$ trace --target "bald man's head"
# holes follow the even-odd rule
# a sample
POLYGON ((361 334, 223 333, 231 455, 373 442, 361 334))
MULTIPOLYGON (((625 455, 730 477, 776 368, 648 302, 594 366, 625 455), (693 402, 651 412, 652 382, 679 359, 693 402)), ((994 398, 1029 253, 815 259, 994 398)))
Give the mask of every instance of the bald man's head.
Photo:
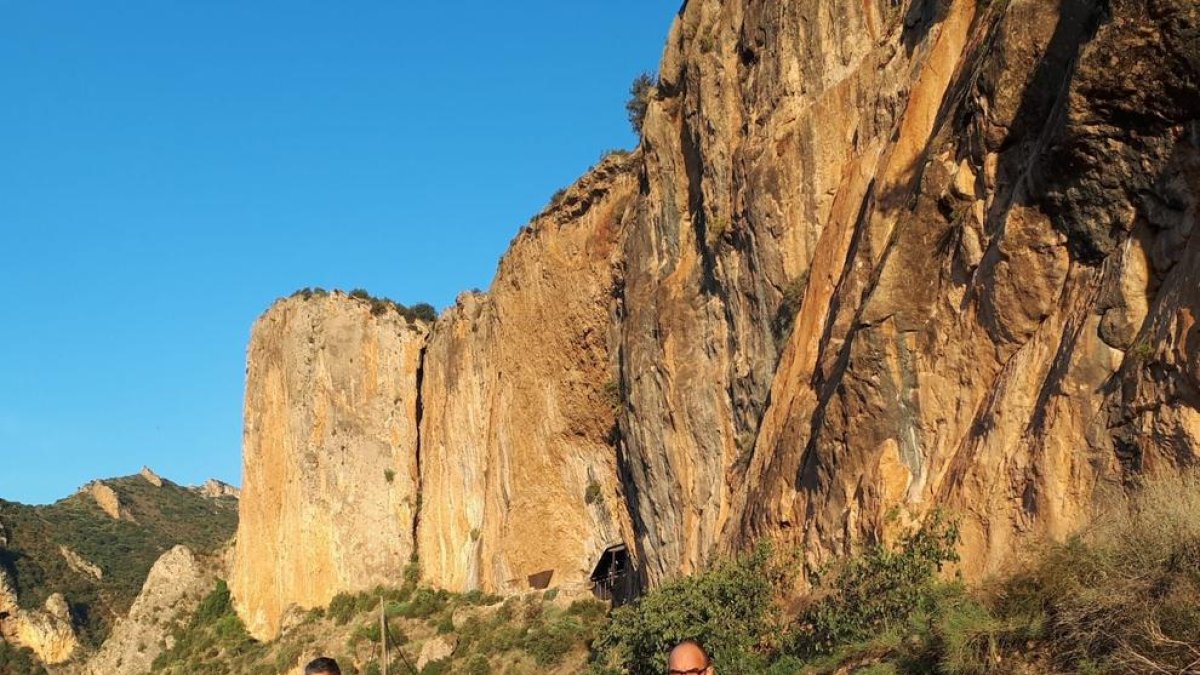
POLYGON ((677 645, 670 653, 668 663, 668 675, 715 675, 712 667, 708 656, 700 644, 692 640, 687 640, 677 645))

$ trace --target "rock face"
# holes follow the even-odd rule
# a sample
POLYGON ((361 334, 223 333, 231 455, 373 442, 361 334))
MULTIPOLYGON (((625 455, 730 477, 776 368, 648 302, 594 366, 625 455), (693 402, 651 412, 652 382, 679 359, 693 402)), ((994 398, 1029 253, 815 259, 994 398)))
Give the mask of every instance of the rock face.
POLYGON ((72 619, 68 604, 62 594, 56 593, 48 597, 43 610, 29 610, 20 608, 17 603, 17 593, 5 569, 0 566, 0 638, 16 645, 30 649, 46 665, 56 665, 68 661, 80 645, 73 629, 72 619))
POLYGON ((101 481, 95 481, 85 486, 84 490, 90 494, 97 504, 107 515, 115 520, 133 520, 131 516, 121 503, 119 496, 112 488, 101 481))
POLYGON ((458 591, 480 588, 499 591, 525 590, 529 576, 551 571, 553 585, 584 583, 604 548, 632 534, 624 508, 616 458, 611 449, 616 381, 608 332, 609 313, 624 226, 637 186, 624 157, 611 157, 582 180, 519 236, 501 265, 490 295, 466 295, 438 324, 430 337, 422 390, 421 486, 423 499, 418 534, 422 571, 427 582, 458 591))
POLYGON ((103 570, 96 565, 87 560, 74 551, 67 547, 60 545, 59 548, 60 553, 70 569, 76 572, 87 576, 98 581, 103 578, 103 570))
POLYGON ((240 498, 240 490, 233 486, 215 479, 208 479, 198 490, 203 496, 215 499, 229 497, 236 498, 240 498))
POLYGON ((163 487, 163 479, 148 467, 143 465, 139 473, 140 476, 154 487, 163 487))
POLYGON ((77 671, 85 675, 105 675, 118 672, 136 675, 150 672, 153 661, 161 654, 163 646, 170 635, 174 617, 190 616, 216 581, 219 565, 202 561, 185 546, 176 546, 159 558, 151 569, 144 585, 127 616, 117 621, 111 634, 99 651, 77 671))
POLYGON ((423 646, 418 658, 417 665, 417 670, 423 670, 427 664, 447 658, 451 656, 455 650, 456 644, 449 636, 438 636, 426 642, 423 646))
POLYGON ((997 570, 1029 541, 1066 535, 1092 517, 1098 485, 1194 464, 1200 425, 1200 242, 1193 235, 1200 189, 1200 6, 1190 0, 867 0, 857 3, 690 0, 673 26, 637 152, 602 161, 517 237, 487 294, 467 294, 426 333, 379 321, 345 297, 285 301, 259 321, 250 350, 244 502, 259 504, 243 520, 241 556, 239 606, 261 634, 287 603, 309 603, 361 584, 324 571, 340 549, 328 531, 407 554, 415 538, 425 579, 452 589, 516 590, 534 583, 579 586, 609 544, 626 543, 643 582, 654 584, 763 537, 802 546, 813 565, 892 535, 942 507, 963 522, 962 567, 972 577, 997 570), (364 357, 361 334, 401 342, 420 356, 387 375, 403 385, 393 402, 363 394, 380 376, 379 360, 364 357), (396 492, 368 495, 363 486, 383 455, 410 470, 396 492), (334 441, 315 420, 339 396, 350 423, 334 441), (374 453, 345 450, 377 444, 391 419, 420 425, 374 453), (294 514, 348 509, 358 523, 318 526, 294 514), (346 324, 365 327, 329 354, 314 348, 346 324), (396 511, 393 504, 420 491, 420 511, 396 511), (289 562, 277 571, 261 563, 267 551, 289 562), (272 605, 244 600, 272 588, 272 605), (299 476, 322 481, 296 491, 299 476), (299 574, 314 584, 300 593, 299 574))
POLYGON ((338 294, 305 300, 298 298, 278 303, 254 325, 247 378, 244 443, 244 487, 240 501, 236 564, 229 583, 238 609, 254 636, 274 636, 283 613, 292 605, 311 607, 326 605, 340 590, 363 590, 400 579, 414 549, 414 522, 418 496, 417 473, 418 395, 426 330, 387 308, 372 309, 372 304, 338 294))

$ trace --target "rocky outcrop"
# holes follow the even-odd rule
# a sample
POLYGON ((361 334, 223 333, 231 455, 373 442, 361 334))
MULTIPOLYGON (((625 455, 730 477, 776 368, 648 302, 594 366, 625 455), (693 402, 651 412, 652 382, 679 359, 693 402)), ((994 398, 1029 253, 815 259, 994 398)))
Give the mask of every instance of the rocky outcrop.
MULTIPOLYGON (((386 451, 409 462, 421 509, 398 514, 374 504, 415 537, 425 580, 452 589, 516 590, 529 584, 577 585, 608 544, 626 543, 643 581, 657 583, 763 537, 802 546, 812 565, 890 537, 942 508, 962 522, 962 569, 973 578, 1006 565, 1027 542, 1067 535, 1093 516, 1099 485, 1125 485, 1137 474, 1193 465, 1200 427, 1196 216, 1200 168, 1200 6, 1187 0, 791 1, 691 0, 673 26, 636 153, 609 158, 568 190, 513 241, 488 294, 465 294, 414 346, 425 356, 393 376, 414 386, 374 418, 419 420, 419 430, 386 451)), ((375 455, 343 453, 338 444, 297 442, 313 424, 264 424, 265 414, 303 419, 335 393, 359 402, 362 378, 376 374, 354 347, 326 356, 325 369, 345 369, 341 380, 320 376, 305 359, 331 327, 368 319, 344 297, 277 304, 255 329, 247 394, 246 494, 276 494, 322 462, 345 461, 341 472, 371 471, 375 455), (289 324, 286 344, 263 327, 302 312, 311 322, 289 324)), ((336 547, 286 508, 367 508, 360 492, 329 479, 243 521, 243 534, 287 549, 336 547)), ((262 586, 287 588, 300 567, 254 570, 262 586)), ((373 443, 379 430, 359 423, 337 443, 373 443)), ((277 603, 316 601, 322 594, 287 592, 277 603)), ((317 575, 330 593, 350 584, 317 575)))
POLYGON ((31 650, 43 664, 56 665, 68 661, 79 647, 79 641, 74 631, 69 606, 62 594, 54 592, 46 601, 42 610, 29 610, 18 607, 16 590, 6 570, 0 566, 0 639, 31 650))
POLYGON ((338 591, 367 589, 399 579, 414 550, 413 524, 418 501, 417 454, 418 389, 426 330, 385 306, 338 295, 280 301, 253 328, 247 379, 244 444, 244 476, 234 570, 229 582, 239 610, 254 636, 274 636, 284 612, 292 605, 308 608, 326 605, 338 591))
POLYGON ((139 675, 150 672, 152 663, 162 652, 169 639, 177 619, 190 616, 216 582, 219 565, 198 558, 185 546, 176 546, 159 558, 151 569, 141 591, 126 617, 119 619, 101 649, 76 671, 82 675, 104 675, 118 672, 130 675, 139 675))
POLYGON ((60 553, 71 570, 75 572, 89 577, 95 580, 99 580, 103 578, 103 570, 93 563, 87 560, 71 549, 60 544, 59 549, 60 553))
POLYGON ((417 670, 423 670, 430 663, 448 658, 453 654, 456 647, 456 640, 448 636, 438 636, 425 642, 418 657, 417 664, 417 670))
POLYGON ((123 505, 116 491, 102 481, 93 481, 83 488, 91 496, 102 511, 114 520, 133 520, 132 516, 123 505))
POLYGON ((199 492, 204 496, 212 499, 227 498, 240 498, 240 490, 236 487, 215 479, 209 479, 199 488, 199 492))
POLYGON ((148 467, 144 466, 140 470, 139 475, 150 484, 155 487, 163 488, 163 479, 148 467))

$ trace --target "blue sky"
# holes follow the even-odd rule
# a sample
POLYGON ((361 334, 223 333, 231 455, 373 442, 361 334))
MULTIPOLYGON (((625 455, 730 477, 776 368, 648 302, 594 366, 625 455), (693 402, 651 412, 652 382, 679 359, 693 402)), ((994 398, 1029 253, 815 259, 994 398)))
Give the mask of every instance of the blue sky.
POLYGON ((196 483, 210 476, 239 483, 245 349, 251 323, 274 299, 303 286, 358 287, 408 303, 429 301, 441 309, 462 289, 488 286, 500 256, 519 227, 608 149, 635 145, 622 107, 635 74, 656 68, 679 0, 597 0, 434 3, 228 0, 0 1, 0 307, 0 498, 35 503, 54 501, 92 478, 134 473, 144 463, 177 482, 196 483))

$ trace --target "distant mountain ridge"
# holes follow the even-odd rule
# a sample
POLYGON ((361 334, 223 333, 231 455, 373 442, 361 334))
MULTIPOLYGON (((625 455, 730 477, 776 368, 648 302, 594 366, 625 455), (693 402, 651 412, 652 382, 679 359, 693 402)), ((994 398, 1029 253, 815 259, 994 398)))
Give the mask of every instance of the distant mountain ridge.
POLYGON ((50 505, 33 506, 0 500, 0 586, 8 590, 7 597, 0 597, 0 636, 18 646, 31 648, 43 662, 51 663, 69 658, 80 649, 89 650, 98 647, 109 634, 116 619, 127 614, 155 562, 175 545, 183 545, 201 555, 211 555, 225 546, 235 533, 237 520, 236 488, 213 480, 200 487, 185 487, 164 479, 146 468, 140 474, 90 482, 72 495, 50 505), (45 633, 21 624, 39 623, 56 631, 55 645, 42 644, 45 633), (54 618, 41 608, 59 604, 58 598, 65 600, 66 616, 54 618), (65 630, 72 635, 73 641, 62 637, 65 630))

